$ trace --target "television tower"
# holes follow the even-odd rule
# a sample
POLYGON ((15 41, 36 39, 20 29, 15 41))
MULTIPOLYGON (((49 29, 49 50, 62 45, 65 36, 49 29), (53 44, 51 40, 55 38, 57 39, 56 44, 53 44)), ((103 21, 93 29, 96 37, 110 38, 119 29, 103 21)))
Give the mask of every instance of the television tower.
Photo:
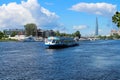
POLYGON ((98 20, 96 16, 96 25, 95 32, 95 36, 98 36, 98 20))

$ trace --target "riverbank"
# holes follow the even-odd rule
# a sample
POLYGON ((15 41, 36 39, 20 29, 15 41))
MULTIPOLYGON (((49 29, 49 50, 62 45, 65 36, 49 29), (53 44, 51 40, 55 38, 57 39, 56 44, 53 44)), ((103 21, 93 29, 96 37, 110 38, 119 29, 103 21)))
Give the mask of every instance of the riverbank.
POLYGON ((19 41, 15 39, 0 39, 0 42, 4 42, 15 41, 19 41))

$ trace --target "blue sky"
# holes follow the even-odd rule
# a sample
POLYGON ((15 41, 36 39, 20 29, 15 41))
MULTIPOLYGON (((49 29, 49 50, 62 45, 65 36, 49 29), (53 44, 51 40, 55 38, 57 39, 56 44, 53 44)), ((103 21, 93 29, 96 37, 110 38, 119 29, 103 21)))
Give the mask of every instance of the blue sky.
POLYGON ((61 0, 21 0, 1 0, 0 3, 0 18, 1 16, 0 23, 0 29, 20 28, 25 28, 22 26, 28 23, 33 23, 37 24, 38 27, 43 29, 47 29, 60 30, 61 32, 65 32, 70 33, 74 32, 77 30, 79 30, 83 36, 87 36, 94 35, 96 23, 96 17, 98 18, 99 32, 100 35, 106 35, 110 34, 111 29, 117 29, 115 25, 112 23, 111 18, 115 11, 119 11, 120 9, 120 5, 119 7, 120 1, 120 0, 67 0, 69 1, 61 0))

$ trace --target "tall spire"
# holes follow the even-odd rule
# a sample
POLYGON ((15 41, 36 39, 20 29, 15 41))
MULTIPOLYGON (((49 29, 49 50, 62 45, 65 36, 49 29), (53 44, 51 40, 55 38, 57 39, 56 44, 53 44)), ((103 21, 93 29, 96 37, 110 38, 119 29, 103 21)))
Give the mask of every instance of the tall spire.
POLYGON ((96 24, 95 35, 96 37, 98 34, 98 20, 96 16, 96 24))

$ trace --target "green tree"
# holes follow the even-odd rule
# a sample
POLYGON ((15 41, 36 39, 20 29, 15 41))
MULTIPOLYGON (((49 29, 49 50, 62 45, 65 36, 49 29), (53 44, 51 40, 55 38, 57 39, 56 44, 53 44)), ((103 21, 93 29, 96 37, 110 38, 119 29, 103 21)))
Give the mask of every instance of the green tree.
POLYGON ((13 37, 18 34, 17 33, 16 31, 15 31, 14 30, 10 36, 13 37))
POLYGON ((113 35, 111 35, 107 37, 107 39, 112 40, 113 39, 113 35))
POLYGON ((80 31, 76 31, 73 35, 76 37, 80 38, 81 36, 80 31))
POLYGON ((120 12, 117 11, 112 17, 112 22, 116 24, 119 29, 120 25, 120 12))
POLYGON ((55 34, 55 36, 66 37, 79 37, 80 39, 81 35, 79 31, 75 31, 77 32, 71 34, 65 33, 61 33, 58 31, 56 31, 55 34))
POLYGON ((1 40, 4 36, 4 33, 0 31, 0 38, 1 40))
POLYGON ((4 35, 4 38, 8 38, 10 36, 4 35))
POLYGON ((113 36, 115 39, 119 39, 120 37, 118 34, 113 34, 113 36))
POLYGON ((31 36, 29 35, 36 36, 37 34, 37 28, 36 24, 32 23, 24 25, 25 31, 27 36, 31 36))
POLYGON ((56 31, 55 34, 55 36, 60 36, 60 32, 58 31, 56 31))

